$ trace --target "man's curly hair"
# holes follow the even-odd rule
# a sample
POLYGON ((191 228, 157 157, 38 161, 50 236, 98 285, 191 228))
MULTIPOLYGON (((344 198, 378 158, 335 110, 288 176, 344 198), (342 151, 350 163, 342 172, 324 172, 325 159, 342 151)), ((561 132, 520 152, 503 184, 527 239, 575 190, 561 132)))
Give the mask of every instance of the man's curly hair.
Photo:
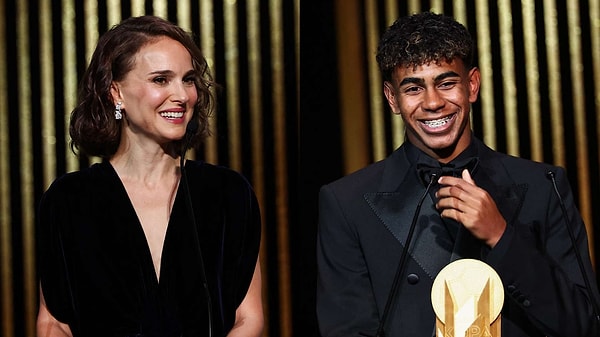
POLYGON ((431 63, 451 62, 455 58, 461 59, 468 70, 473 66, 474 41, 466 28, 451 17, 430 12, 424 12, 398 19, 388 28, 381 38, 377 51, 376 59, 385 81, 391 81, 392 72, 398 67, 414 67, 431 63))

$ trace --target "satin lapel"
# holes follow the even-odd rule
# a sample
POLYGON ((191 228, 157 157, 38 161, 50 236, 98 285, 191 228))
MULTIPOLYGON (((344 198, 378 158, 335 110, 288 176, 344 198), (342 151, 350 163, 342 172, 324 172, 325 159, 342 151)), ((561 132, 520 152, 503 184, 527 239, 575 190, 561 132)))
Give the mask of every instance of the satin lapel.
MULTIPOLYGON (((382 223, 398 241, 403 247, 406 239, 419 199, 425 191, 425 187, 418 182, 415 170, 415 176, 409 176, 411 171, 408 163, 401 148, 391 157, 382 177, 382 185, 379 192, 365 193, 364 198, 370 207, 382 223), (391 187, 393 191, 382 192, 391 187)), ((411 256, 433 280, 441 269, 450 261, 452 247, 446 230, 432 219, 439 216, 430 197, 426 196, 423 203, 409 251, 411 256)))

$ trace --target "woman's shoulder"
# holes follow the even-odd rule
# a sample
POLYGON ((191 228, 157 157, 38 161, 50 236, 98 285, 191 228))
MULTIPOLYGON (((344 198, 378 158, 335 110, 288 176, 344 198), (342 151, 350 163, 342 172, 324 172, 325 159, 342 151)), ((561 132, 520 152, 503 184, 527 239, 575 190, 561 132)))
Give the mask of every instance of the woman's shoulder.
POLYGON ((254 190, 249 180, 241 173, 235 170, 225 166, 207 163, 207 162, 195 160, 189 160, 185 166, 189 184, 198 190, 206 191, 214 195, 233 194, 241 194, 247 196, 254 194, 254 190))
POLYGON ((47 195, 62 195, 66 194, 70 195, 84 192, 88 193, 94 190, 94 186, 105 184, 106 180, 102 177, 106 177, 109 172, 107 170, 111 167, 106 167, 107 164, 103 163, 96 163, 89 167, 84 168, 80 170, 65 173, 55 179, 48 188, 44 194, 47 195))
POLYGON ((190 181, 194 180, 194 181, 214 187, 234 186, 241 187, 250 187, 250 184, 244 175, 237 171, 225 166, 212 164, 202 161, 194 160, 188 160, 185 167, 190 181))

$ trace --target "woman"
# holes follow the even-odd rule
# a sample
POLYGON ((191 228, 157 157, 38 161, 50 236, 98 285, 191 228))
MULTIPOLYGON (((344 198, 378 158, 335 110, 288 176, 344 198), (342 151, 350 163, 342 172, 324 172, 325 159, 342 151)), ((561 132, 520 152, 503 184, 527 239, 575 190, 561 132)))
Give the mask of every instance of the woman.
POLYGON ((208 134, 208 117, 212 107, 211 80, 205 59, 191 37, 179 27, 158 17, 144 16, 124 20, 101 37, 83 79, 78 106, 72 111, 70 129, 73 150, 83 154, 104 157, 104 162, 57 179, 42 197, 39 214, 41 295, 37 326, 39 336, 261 336, 263 325, 260 270, 258 260, 260 233, 259 209, 253 191, 245 179, 233 171, 198 161, 184 161, 186 148, 198 145, 208 134))

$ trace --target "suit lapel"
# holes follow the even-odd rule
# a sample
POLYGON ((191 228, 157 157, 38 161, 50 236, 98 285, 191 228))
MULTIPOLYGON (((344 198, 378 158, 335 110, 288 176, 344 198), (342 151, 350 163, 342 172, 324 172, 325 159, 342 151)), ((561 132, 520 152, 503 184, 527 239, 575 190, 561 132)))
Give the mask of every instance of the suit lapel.
MULTIPOLYGON (((389 158, 382 176, 382 183, 377 192, 365 193, 364 198, 370 207, 382 223, 398 241, 402 246, 406 245, 406 239, 419 199, 425 191, 425 187, 416 178, 416 170, 410 167, 410 164, 406 158, 403 146, 389 158)), ((424 199, 409 251, 411 256, 433 280, 441 269, 449 262, 452 249, 452 244, 446 229, 439 225, 439 221, 433 221, 434 217, 439 217, 432 200, 428 195, 424 199)))
MULTIPOLYGON (((406 157, 404 145, 388 158, 386 164, 378 190, 364 195, 365 200, 382 223, 398 241, 402 246, 406 244, 405 240, 418 203, 418 198, 424 194, 425 187, 420 184, 414 167, 412 167, 406 157)), ((440 217, 431 198, 427 196, 424 200, 410 247, 410 255, 423 269, 431 278, 435 277, 441 269, 451 261, 462 258, 481 258, 481 250, 484 244, 472 235, 464 226, 460 226, 455 243, 451 241, 449 234, 435 217, 440 217)), ((474 178, 477 185, 486 190, 495 201, 500 212, 509 224, 513 223, 520 210, 528 185, 516 185, 511 177, 506 172, 498 154, 486 146, 476 138, 475 140, 480 161, 480 166, 474 178)))

